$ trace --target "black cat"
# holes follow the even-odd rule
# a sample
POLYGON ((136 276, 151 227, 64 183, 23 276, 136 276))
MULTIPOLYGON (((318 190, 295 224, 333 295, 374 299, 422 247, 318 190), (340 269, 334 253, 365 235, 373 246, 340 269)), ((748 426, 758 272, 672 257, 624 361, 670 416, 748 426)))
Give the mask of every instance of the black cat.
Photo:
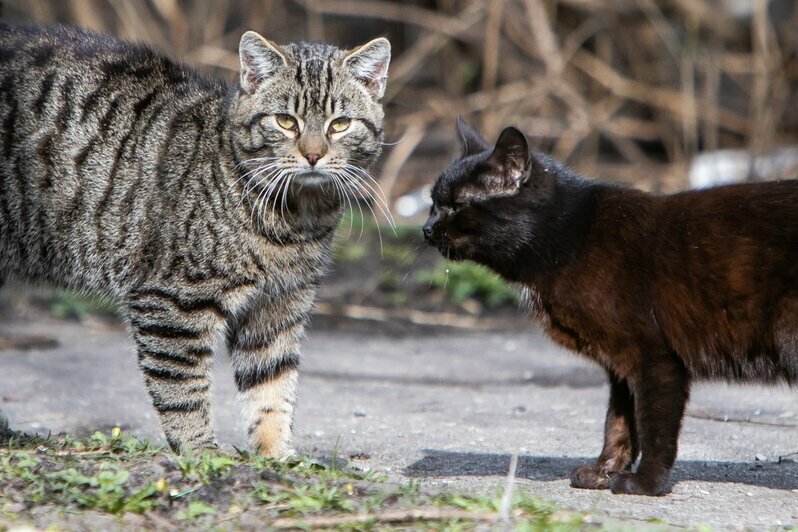
POLYGON ((530 153, 524 134, 512 127, 504 129, 493 147, 461 120, 457 122, 465 153, 441 174, 432 190, 433 208, 423 230, 426 241, 452 260, 472 260, 487 266, 522 287, 533 313, 555 341, 596 361, 608 372, 610 391, 603 450, 596 463, 577 468, 570 479, 573 487, 600 489, 609 487, 613 493, 662 494, 677 454, 677 439, 692 380, 711 379, 751 383, 798 383, 798 180, 735 185, 663 196, 585 179, 545 155, 530 153), (641 453, 641 459, 635 472, 631 467, 641 453))

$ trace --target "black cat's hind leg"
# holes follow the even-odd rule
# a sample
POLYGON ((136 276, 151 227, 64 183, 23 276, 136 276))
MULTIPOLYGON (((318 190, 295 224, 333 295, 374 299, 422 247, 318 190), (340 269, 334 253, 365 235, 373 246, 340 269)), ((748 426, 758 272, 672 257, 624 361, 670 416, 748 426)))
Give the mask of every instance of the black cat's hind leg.
POLYGON ((591 465, 580 466, 573 471, 571 477, 571 486, 576 488, 591 489, 609 489, 610 475, 628 469, 638 456, 639 448, 635 418, 634 399, 627 383, 610 374, 610 396, 605 423, 604 444, 601 454, 595 463, 591 465))
POLYGON ((690 379, 687 370, 681 360, 674 353, 647 357, 642 367, 639 380, 633 388, 636 418, 641 450, 641 459, 636 472, 624 471, 613 474, 609 481, 611 492, 618 494, 630 494, 654 496, 664 494, 669 477, 677 455, 678 439, 685 407, 689 397, 690 379))

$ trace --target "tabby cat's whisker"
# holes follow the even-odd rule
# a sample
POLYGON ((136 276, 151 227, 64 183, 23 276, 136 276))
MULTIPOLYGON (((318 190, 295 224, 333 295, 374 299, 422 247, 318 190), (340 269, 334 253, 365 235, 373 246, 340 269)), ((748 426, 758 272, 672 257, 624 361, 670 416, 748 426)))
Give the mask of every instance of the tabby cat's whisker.
POLYGON ((252 191, 258 187, 262 187, 265 183, 269 183, 272 178, 282 170, 278 167, 276 168, 265 168, 260 172, 251 178, 251 180, 245 185, 244 190, 238 204, 239 207, 252 191), (249 183, 256 180, 255 185, 250 186, 249 183), (263 174, 267 174, 265 178, 261 178, 263 174))
POLYGON ((363 184, 369 187, 374 193, 374 200, 382 203, 385 208, 383 211, 389 224, 394 232, 395 234, 395 222, 390 211, 386 194, 378 182, 367 172, 361 168, 353 165, 348 165, 348 169, 355 172, 355 174, 363 184), (374 183, 373 187, 369 182, 374 183))
MULTIPOLYGON (((344 172, 351 177, 352 181, 364 190, 368 190, 372 191, 368 195, 375 203, 385 218, 395 235, 396 234, 395 227, 395 223, 388 207, 387 202, 380 197, 372 186, 360 176, 352 172, 348 169, 344 169, 344 172)), ((375 216, 375 222, 378 222, 375 216)))
POLYGON ((403 142, 406 136, 404 133, 397 141, 393 142, 381 142, 379 143, 383 146, 393 146, 397 145, 402 142, 403 142))
MULTIPOLYGON (((368 201, 365 206, 370 210, 375 221, 375 224, 377 228, 380 245, 380 249, 381 257, 383 256, 383 243, 381 234, 381 230, 379 221, 374 210, 368 201)), ((341 174, 351 187, 352 181, 350 180, 354 179, 354 175, 350 174, 347 170, 343 170, 341 174)), ((374 201, 378 207, 380 206, 379 202, 374 201)))
POLYGON ((347 237, 348 240, 351 236, 353 225, 352 206, 352 202, 349 196, 348 191, 343 185, 340 177, 336 171, 330 172, 331 180, 335 188, 336 192, 341 199, 342 203, 346 202, 350 216, 350 222, 347 237))
POLYGON ((264 219, 264 211, 263 213, 264 206, 270 196, 273 189, 282 181, 285 169, 281 168, 276 171, 276 175, 273 177, 269 176, 269 182, 258 195, 256 201, 256 209, 253 209, 253 215, 257 212, 258 224, 258 230, 262 232, 264 229, 261 224, 263 223, 264 219))

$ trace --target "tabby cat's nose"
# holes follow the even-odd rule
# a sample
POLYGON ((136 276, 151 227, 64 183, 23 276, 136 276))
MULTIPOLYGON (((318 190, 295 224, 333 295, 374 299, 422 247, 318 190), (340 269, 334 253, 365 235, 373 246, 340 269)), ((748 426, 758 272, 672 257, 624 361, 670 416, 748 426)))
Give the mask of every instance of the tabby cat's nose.
POLYGON ((307 160, 311 166, 315 166, 318 161, 321 157, 321 155, 317 153, 308 153, 304 154, 304 156, 307 160))

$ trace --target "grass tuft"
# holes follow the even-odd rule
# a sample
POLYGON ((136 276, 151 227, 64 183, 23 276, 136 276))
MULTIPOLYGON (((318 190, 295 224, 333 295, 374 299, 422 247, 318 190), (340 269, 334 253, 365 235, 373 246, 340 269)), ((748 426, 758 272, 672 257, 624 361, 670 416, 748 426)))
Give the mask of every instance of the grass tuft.
MULTIPOLYGON (((485 497, 453 494, 431 494, 422 492, 416 483, 392 484, 378 474, 361 472, 341 465, 336 455, 329 466, 307 456, 278 461, 238 450, 234 453, 208 452, 176 457, 165 449, 114 429, 110 434, 98 433, 80 440, 65 435, 47 438, 16 434, 0 442, 0 530, 22 526, 38 528, 106 528, 109 516, 125 526, 151 528, 191 526, 202 528, 244 528, 248 527, 365 530, 390 527, 448 530, 472 529, 478 524, 498 527, 501 496, 485 497)), ((580 523, 578 515, 564 520, 553 508, 533 499, 515 496, 511 512, 513 527, 523 530, 572 530, 580 523)))

